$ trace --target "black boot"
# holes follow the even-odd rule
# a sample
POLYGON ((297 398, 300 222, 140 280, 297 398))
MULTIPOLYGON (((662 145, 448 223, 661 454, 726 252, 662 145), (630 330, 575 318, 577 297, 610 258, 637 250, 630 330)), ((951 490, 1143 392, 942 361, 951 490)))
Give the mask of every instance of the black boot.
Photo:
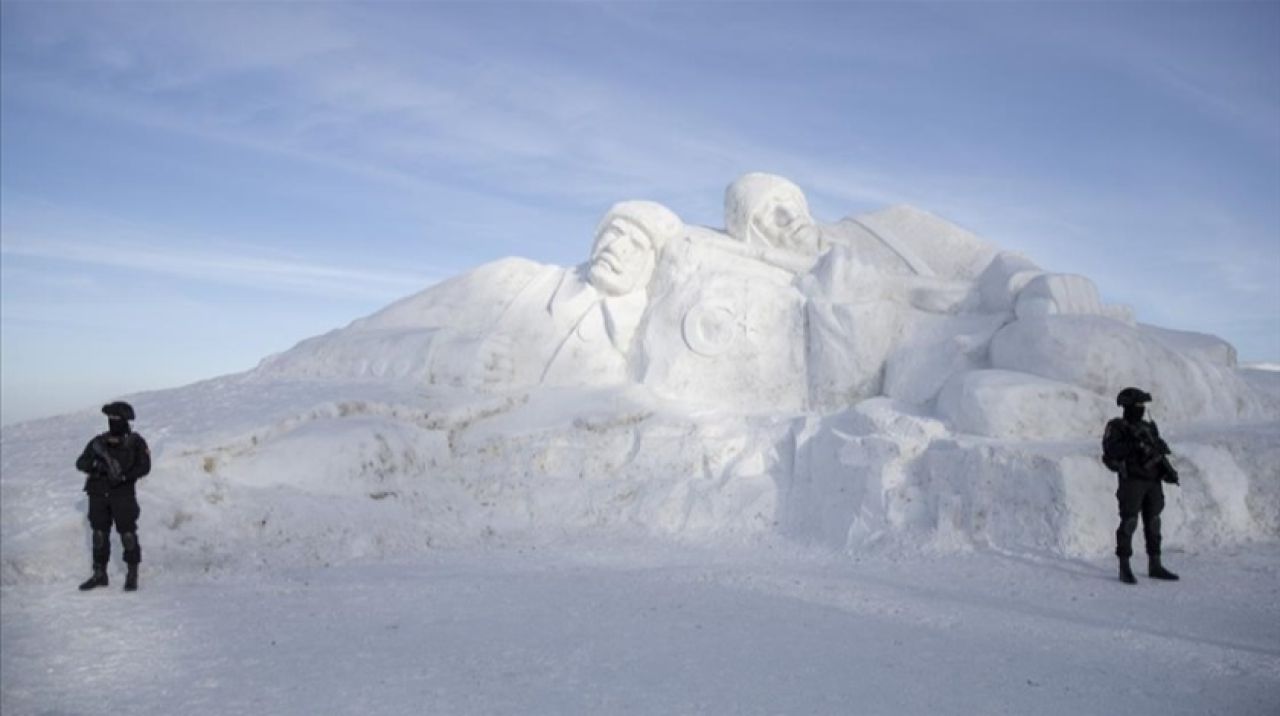
POLYGON ((124 591, 132 592, 137 590, 138 584, 138 563, 128 563, 127 568, 126 581, 124 587, 124 591))
POLYGON ((1126 584, 1137 584, 1137 580, 1130 566, 1130 561, 1128 557, 1119 557, 1119 580, 1126 584))
POLYGON ((1151 578, 1169 581, 1176 581, 1180 579, 1178 575, 1164 568, 1159 555, 1149 555, 1149 568, 1148 573, 1151 578))
POLYGON ((79 586, 80 591, 87 591, 97 587, 108 586, 108 578, 106 569, 106 565, 95 564, 93 567, 93 573, 91 577, 79 586))

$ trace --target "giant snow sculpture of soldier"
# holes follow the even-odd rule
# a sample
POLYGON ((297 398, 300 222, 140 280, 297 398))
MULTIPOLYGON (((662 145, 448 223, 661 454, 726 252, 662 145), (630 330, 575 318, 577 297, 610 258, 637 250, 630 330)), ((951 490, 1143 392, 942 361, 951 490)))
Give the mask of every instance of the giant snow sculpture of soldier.
POLYGON ((872 232, 873 218, 851 219, 832 225, 818 225, 810 214, 806 198, 794 183, 774 175, 750 172, 730 184, 725 193, 725 232, 693 226, 666 251, 655 277, 650 308, 636 352, 640 380, 656 392, 714 407, 761 412, 843 407, 880 393, 885 365, 905 333, 925 331, 929 319, 949 322, 941 330, 984 333, 984 342, 1001 323, 1001 318, 965 316, 957 329, 953 316, 976 303, 975 279, 997 252, 975 236, 920 212, 902 209, 879 218, 872 232))
POLYGON ((805 365, 810 409, 835 410, 878 394, 934 409, 960 430, 999 437, 1063 438, 1095 432, 1109 399, 1123 385, 1145 379, 1168 396, 1166 414, 1178 422, 1199 418, 1238 420, 1259 414, 1260 404, 1234 370, 1234 350, 1218 338, 1136 324, 1128 307, 1103 304, 1093 283, 1083 276, 1046 272, 1016 252, 1003 252, 967 231, 907 205, 847 218, 833 224, 815 224, 800 188, 779 176, 755 173, 738 178, 726 192, 726 223, 730 236, 765 253, 814 254, 812 270, 800 271, 797 285, 805 296, 805 365), (1015 406, 1042 405, 1063 412, 1061 421, 1032 420, 1040 434, 1019 434, 1029 423, 1015 406))
POLYGON ((434 363, 437 379, 462 379, 468 386, 489 389, 517 388, 538 385, 560 386, 615 385, 630 380, 629 360, 633 339, 649 301, 649 287, 658 259, 666 245, 681 233, 684 224, 667 207, 648 201, 625 201, 610 207, 598 226, 588 263, 574 267, 549 269, 539 272, 515 295, 492 324, 475 337, 475 351, 459 350, 445 342, 439 345, 434 363), (461 357, 468 365, 453 364, 461 357))
POLYGON ((1123 417, 1110 420, 1106 426, 1103 439, 1103 460, 1105 465, 1118 474, 1119 480, 1116 495, 1119 507, 1120 523, 1116 533, 1116 552, 1119 562, 1119 579, 1126 584, 1138 583, 1131 569, 1132 539, 1141 515, 1150 577, 1163 580, 1178 580, 1179 576, 1165 568, 1161 562, 1161 513, 1165 504, 1162 482, 1179 485, 1179 476, 1168 460, 1170 448, 1160 436, 1155 421, 1144 419, 1145 403, 1152 401, 1151 395, 1137 388, 1127 387, 1118 394, 1116 403, 1123 408, 1123 417))
POLYGON ((127 568, 125 591, 135 591, 138 585, 138 566, 142 557, 137 534, 137 521, 140 515, 135 489, 136 481, 149 473, 151 464, 149 448, 142 436, 132 431, 128 422, 136 418, 132 407, 126 402, 114 402, 103 406, 102 411, 108 418, 108 431, 91 438, 76 462, 76 468, 87 475, 83 489, 88 494, 88 517, 92 531, 92 576, 79 586, 82 591, 108 585, 107 567, 110 555, 110 531, 114 523, 123 547, 123 558, 127 568))
POLYGON ((992 334, 1007 319, 995 314, 1004 312, 1028 315, 1105 312, 1092 284, 1082 277, 1045 273, 1018 254, 997 252, 993 246, 964 230, 911 207, 901 206, 828 224, 815 223, 802 190, 783 176, 751 172, 735 180, 725 192, 725 222, 729 236, 771 258, 786 254, 791 260, 773 263, 792 266, 805 299, 805 364, 809 407, 832 410, 886 392, 911 402, 925 402, 939 390, 947 376, 977 364, 992 334))
POLYGON ((741 413, 795 413, 807 408, 804 350, 804 298, 795 285, 796 276, 813 266, 817 228, 782 218, 788 208, 779 207, 777 221, 789 223, 784 241, 745 241, 729 232, 689 225, 681 237, 668 246, 655 273, 648 313, 642 324, 635 357, 637 379, 655 393, 701 407, 730 410, 741 413))
POLYGON ((357 380, 390 378, 439 388, 489 392, 524 389, 538 385, 612 385, 629 380, 628 355, 648 301, 650 279, 664 246, 683 232, 683 222, 665 206, 649 201, 623 201, 611 207, 599 223, 588 262, 569 268, 513 258, 492 262, 405 299, 343 329, 304 342, 289 351, 264 361, 258 372, 357 380))

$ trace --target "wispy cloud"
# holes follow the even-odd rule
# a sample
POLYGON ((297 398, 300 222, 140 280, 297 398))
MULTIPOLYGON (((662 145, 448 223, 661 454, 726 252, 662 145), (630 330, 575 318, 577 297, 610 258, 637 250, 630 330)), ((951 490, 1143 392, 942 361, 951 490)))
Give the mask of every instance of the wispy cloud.
MULTIPOLYGON (((99 213, 85 212, 23 197, 7 197, 0 215, 0 254, 6 258, 6 270, 13 269, 14 259, 38 259, 44 262, 71 263, 145 272, 184 280, 249 287, 261 290, 387 300, 421 289, 443 277, 442 271, 413 272, 351 263, 325 263, 280 250, 231 239, 194 234, 182 229, 142 224, 99 213)), ((64 279, 70 285, 83 284, 86 279, 67 274, 64 279)))
MULTIPOLYGON (((500 46, 490 47, 482 64, 473 62, 474 46, 458 44, 453 35, 464 34, 445 16, 426 24, 428 35, 408 53, 393 42, 382 48, 333 12, 317 8, 306 14, 308 31, 320 39, 300 40, 292 18, 258 6, 240 6, 238 19, 205 24, 205 12, 166 13, 134 26, 131 15, 108 14, 91 27, 75 24, 61 40, 82 48, 82 62, 96 71, 92 76, 5 67, 6 92, 149 127, 189 134, 330 167, 419 193, 443 196, 471 193, 511 193, 601 205, 635 193, 686 194, 727 183, 745 158, 749 168, 794 167, 789 173, 805 173, 807 163, 768 141, 737 130, 733 123, 689 111, 669 94, 614 82, 584 71, 567 72, 554 58, 506 54, 500 46), (242 38, 242 25, 282 38, 283 48, 268 48, 242 38), (165 36, 164 52, 135 50, 156 34, 165 36), (468 178, 466 183, 438 181, 440 174, 468 178)), ((867 171, 843 177, 828 169, 826 185, 843 197, 858 192, 874 199, 867 171)))
POLYGON ((1280 11, 1274 3, 1188 3, 1177 13, 1169 13, 1159 6, 1136 3, 1109 6, 1081 4, 1055 24, 1051 32, 1035 34, 1038 39, 1058 44, 1065 52, 1076 58, 1093 58, 1118 72, 1130 74, 1143 88, 1153 89, 1245 136, 1272 154, 1280 154, 1280 63, 1276 47, 1280 40, 1280 11))
POLYGON ((202 250, 181 250, 167 246, 55 240, 32 240, 6 237, 0 249, 2 255, 84 263, 163 274, 170 276, 212 282, 250 286, 261 289, 388 298, 393 298, 430 283, 421 276, 407 273, 364 270, 202 250))

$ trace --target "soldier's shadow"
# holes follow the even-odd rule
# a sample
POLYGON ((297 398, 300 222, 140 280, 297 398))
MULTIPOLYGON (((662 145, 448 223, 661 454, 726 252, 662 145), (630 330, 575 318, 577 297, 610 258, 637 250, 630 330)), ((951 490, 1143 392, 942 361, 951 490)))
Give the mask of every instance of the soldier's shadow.
POLYGON ((1047 552, 1032 550, 1017 552, 1005 549, 992 549, 987 550, 989 554, 1007 561, 1013 562, 1040 569, 1050 569, 1073 576, 1109 581, 1116 580, 1115 569, 1094 562, 1079 558, 1070 558, 1047 552))

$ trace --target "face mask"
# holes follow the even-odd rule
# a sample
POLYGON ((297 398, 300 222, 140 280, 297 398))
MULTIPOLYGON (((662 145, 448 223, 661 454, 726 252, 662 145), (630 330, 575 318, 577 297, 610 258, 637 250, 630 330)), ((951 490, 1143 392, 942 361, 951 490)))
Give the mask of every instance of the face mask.
POLYGON ((109 430, 112 435, 124 435, 130 432, 128 421, 115 418, 109 418, 109 430))

